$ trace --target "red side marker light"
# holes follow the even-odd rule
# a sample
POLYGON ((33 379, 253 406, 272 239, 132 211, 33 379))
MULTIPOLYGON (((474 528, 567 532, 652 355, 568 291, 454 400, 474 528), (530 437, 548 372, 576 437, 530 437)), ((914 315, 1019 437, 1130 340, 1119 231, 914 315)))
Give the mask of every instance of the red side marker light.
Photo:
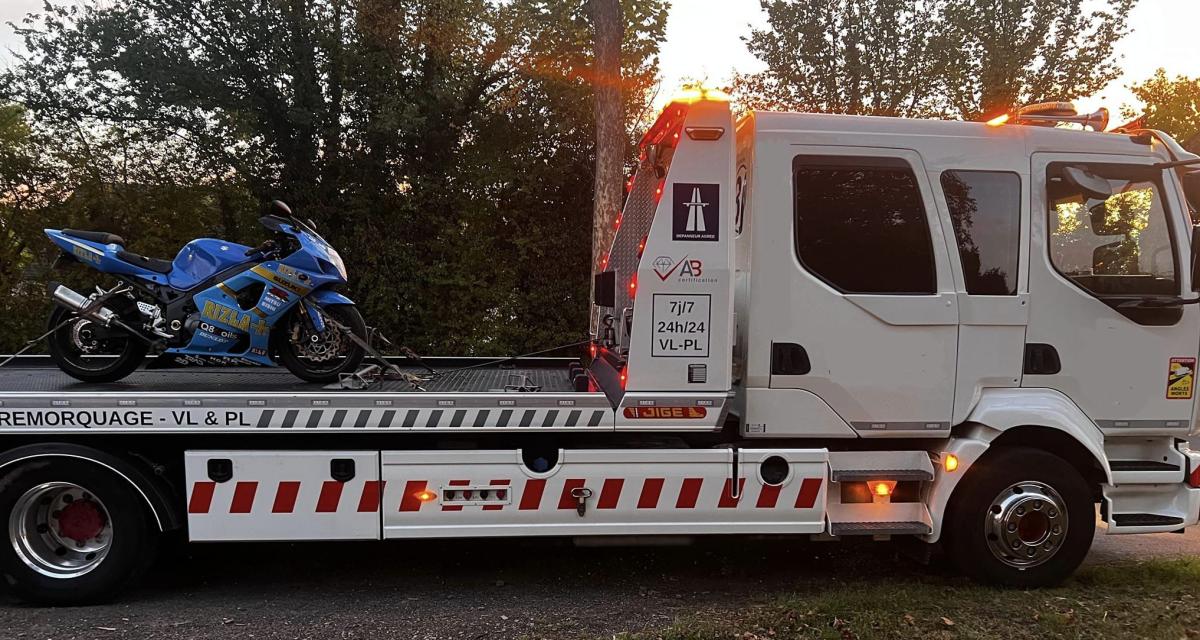
POLYGON ((631 298, 635 297, 636 293, 637 283, 637 277, 635 273, 628 284, 629 292, 631 298))
POLYGON ((622 369, 619 376, 619 381, 622 389, 626 389, 627 377, 627 373, 625 369, 622 369))
POLYGON ((723 135, 725 130, 721 127, 687 127, 685 130, 689 138, 700 141, 714 141, 720 139, 723 135))

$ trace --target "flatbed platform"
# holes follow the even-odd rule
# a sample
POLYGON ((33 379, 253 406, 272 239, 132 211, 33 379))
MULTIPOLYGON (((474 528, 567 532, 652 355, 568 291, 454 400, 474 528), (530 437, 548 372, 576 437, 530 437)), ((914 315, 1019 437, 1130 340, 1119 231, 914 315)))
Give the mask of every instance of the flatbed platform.
MULTIPOLYGON (((617 406, 603 391, 575 391, 570 377, 570 358, 544 358, 496 361, 479 358, 429 358, 429 364, 443 373, 416 389, 404 381, 378 381, 363 389, 345 389, 301 381, 283 368, 224 367, 141 369, 115 383, 82 383, 62 373, 47 357, 21 359, 0 368, 0 434, 129 433, 329 433, 349 430, 434 433, 542 431, 711 431, 721 426, 729 397, 727 392, 624 393, 617 406), (670 407, 670 416, 656 408, 670 407)), ((417 374, 427 371, 411 362, 399 361, 400 369, 417 374)))
MULTIPOLYGON (((328 393, 326 385, 302 381, 283 368, 230 367, 226 368, 204 367, 165 369, 140 369, 118 382, 101 384, 80 382, 64 373, 49 362, 18 362, 0 369, 0 392, 48 392, 71 393, 110 392, 309 392, 328 393)), ((423 385, 425 391, 431 393, 504 391, 505 386, 522 376, 545 392, 573 392, 567 364, 563 363, 552 366, 494 365, 466 369, 446 367, 447 372, 423 385)), ((358 393, 380 392, 395 393, 418 391, 403 381, 380 381, 361 391, 337 390, 333 392, 358 393)), ((404 372, 423 375, 427 370, 412 366, 399 366, 404 372)))

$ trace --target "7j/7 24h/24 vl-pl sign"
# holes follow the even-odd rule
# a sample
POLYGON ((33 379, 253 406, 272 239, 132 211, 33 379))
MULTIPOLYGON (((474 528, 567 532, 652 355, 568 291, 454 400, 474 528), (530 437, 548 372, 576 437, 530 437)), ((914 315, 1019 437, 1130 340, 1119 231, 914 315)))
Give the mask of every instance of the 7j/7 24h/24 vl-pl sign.
POLYGON ((711 308, 711 294, 654 294, 652 308, 652 357, 682 357, 703 358, 709 355, 711 308))

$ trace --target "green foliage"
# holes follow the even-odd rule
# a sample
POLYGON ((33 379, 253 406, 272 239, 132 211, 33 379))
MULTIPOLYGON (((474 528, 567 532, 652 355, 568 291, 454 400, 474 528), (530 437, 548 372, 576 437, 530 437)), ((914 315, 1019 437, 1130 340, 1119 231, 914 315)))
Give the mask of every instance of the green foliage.
POLYGON ((1165 70, 1160 67, 1151 78, 1130 87, 1135 97, 1145 105, 1141 112, 1129 106, 1122 109, 1122 117, 1131 118, 1145 117, 1143 123, 1145 127, 1164 131, 1183 144, 1200 134, 1200 78, 1191 78, 1180 75, 1172 79, 1167 76, 1165 70))
MULTIPOLYGON (((52 6, 20 28, 29 55, 0 78, 0 97, 24 104, 40 141, 34 162, 53 184, 27 216, 120 233, 139 252, 170 258, 185 241, 204 234, 257 244, 263 233, 255 222, 260 202, 281 197, 301 216, 311 217, 346 260, 351 275, 350 295, 362 306, 366 319, 395 341, 428 353, 501 354, 578 340, 586 333, 593 131, 589 77, 591 39, 584 2, 457 0, 130 0, 120 3, 52 6)), ((626 0, 624 9, 633 19, 623 54, 630 119, 647 103, 665 27, 664 0, 626 0)), ((22 230, 26 267, 54 255, 37 228, 22 230)), ((12 334, 5 333, 0 351, 13 347, 12 334)))
POLYGON ((1065 0, 761 0, 771 28, 754 30, 747 41, 750 50, 768 65, 765 72, 735 77, 734 93, 747 108, 781 108, 819 112, 891 116, 976 118, 1003 112, 1022 103, 1072 98, 1093 93, 1119 75, 1112 48, 1127 31, 1125 20, 1136 0, 1105 0, 1095 3, 1065 0))

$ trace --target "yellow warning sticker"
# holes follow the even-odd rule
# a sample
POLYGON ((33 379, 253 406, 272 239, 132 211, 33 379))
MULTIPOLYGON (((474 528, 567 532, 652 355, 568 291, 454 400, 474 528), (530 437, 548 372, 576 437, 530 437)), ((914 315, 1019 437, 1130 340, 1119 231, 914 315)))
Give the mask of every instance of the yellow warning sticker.
POLYGON ((1192 399, 1193 395, 1195 369, 1196 365, 1196 358, 1184 357, 1171 357, 1169 364, 1169 370, 1166 394, 1166 399, 1192 399))

